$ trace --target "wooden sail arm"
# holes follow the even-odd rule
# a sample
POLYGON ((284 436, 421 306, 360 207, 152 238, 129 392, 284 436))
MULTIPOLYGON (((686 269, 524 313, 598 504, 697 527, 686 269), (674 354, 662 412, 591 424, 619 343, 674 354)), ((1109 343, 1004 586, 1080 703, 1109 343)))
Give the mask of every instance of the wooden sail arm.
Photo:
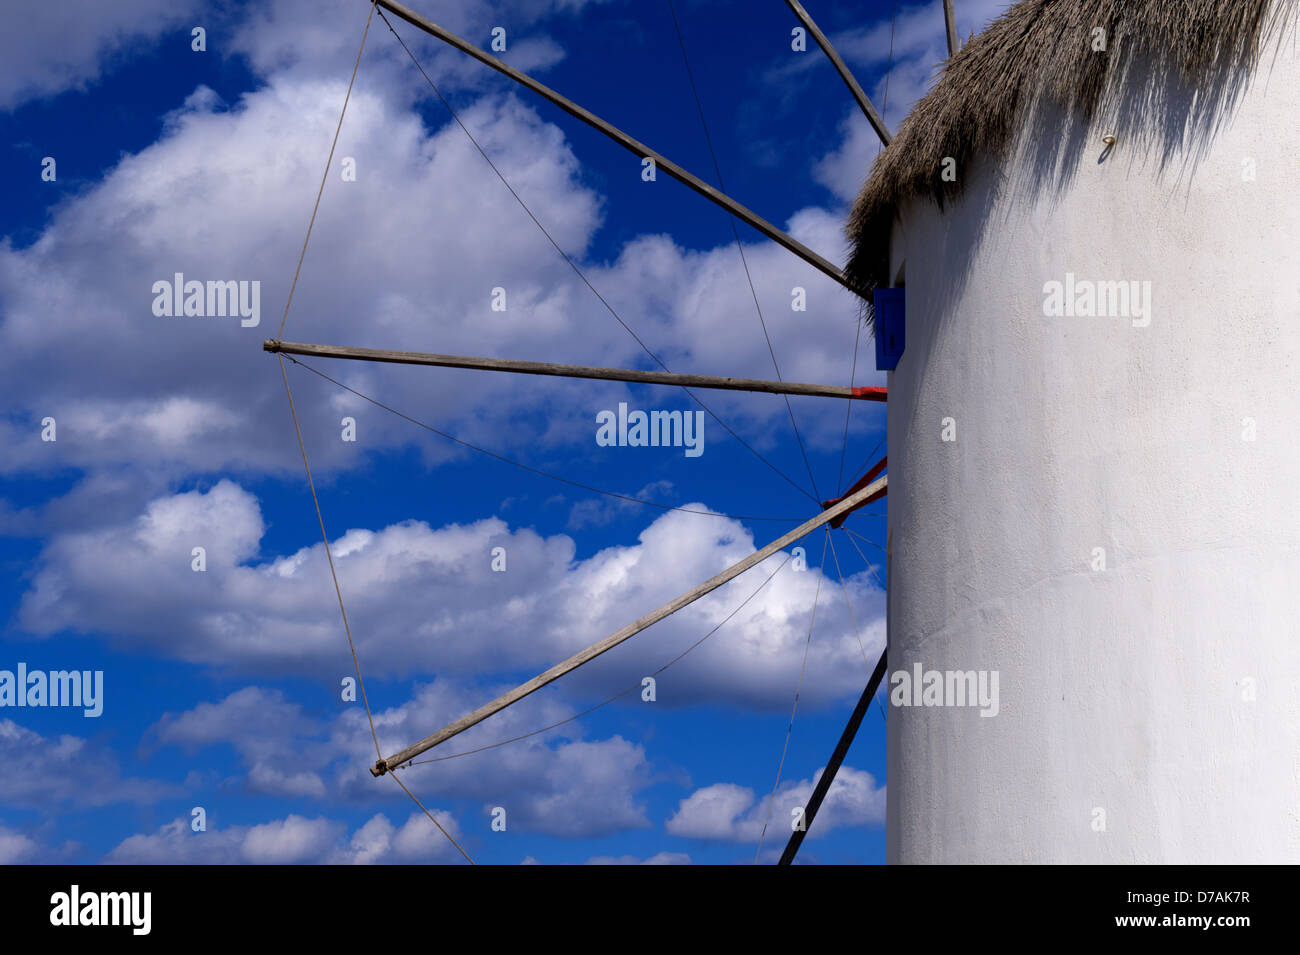
POLYGON ((957 38, 953 0, 943 0, 943 6, 945 21, 948 55, 950 59, 960 48, 960 44, 957 38))
POLYGON ((679 596, 627 626, 557 664, 530 680, 421 740, 388 757, 377 761, 371 771, 373 775, 379 776, 461 733, 609 650, 723 585, 778 551, 883 491, 887 484, 887 477, 883 476, 876 481, 845 497, 842 501, 689 591, 679 596))
POLYGON ((795 0, 786 0, 787 6, 792 10, 826 55, 855 99, 884 146, 889 146, 892 141, 892 137, 883 119, 875 109, 864 91, 843 60, 827 38, 800 3, 795 0))
POLYGON ((802 821, 803 825, 794 829, 778 864, 783 866, 792 864, 800 846, 834 780, 866 714, 870 701, 874 698, 887 671, 887 651, 882 651, 875 668, 827 764, 817 782, 803 814, 802 821))
POLYGON ((424 365, 548 376, 580 378, 730 390, 879 401, 887 401, 887 389, 880 387, 850 387, 730 377, 637 370, 425 353, 266 340, 263 345, 264 351, 307 356, 352 359, 380 362, 424 365))
POLYGON ((391 12, 413 26, 441 40, 534 92, 574 117, 602 133, 639 157, 653 159, 656 167, 694 191, 718 205, 862 298, 868 297, 841 269, 742 205, 657 152, 596 115, 531 77, 399 3, 388 0, 376 0, 378 6, 391 12))

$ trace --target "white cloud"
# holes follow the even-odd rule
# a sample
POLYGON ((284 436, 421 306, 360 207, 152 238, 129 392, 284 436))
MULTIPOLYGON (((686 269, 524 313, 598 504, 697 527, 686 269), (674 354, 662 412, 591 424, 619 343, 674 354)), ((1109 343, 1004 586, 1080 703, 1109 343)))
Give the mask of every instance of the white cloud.
MULTIPOLYGON (((672 835, 711 841, 757 843, 769 814, 768 795, 757 797, 752 789, 729 783, 719 783, 699 789, 680 802, 678 809, 665 824, 665 831, 672 835)), ((808 838, 822 838, 838 827, 883 825, 885 810, 885 787, 877 787, 871 773, 842 766, 830 787, 813 824, 808 831, 808 838)), ((793 809, 805 807, 821 774, 821 769, 810 780, 784 783, 777 792, 767 825, 767 839, 784 840, 790 830, 793 809)))
MULTIPOLYGON (((570 530, 579 530, 589 527, 601 527, 609 525, 617 519, 641 510, 643 506, 631 501, 603 496, 599 498, 590 498, 579 501, 573 505, 567 525, 570 530)), ((661 502, 671 499, 670 495, 674 486, 671 481, 661 480, 648 484, 633 492, 630 496, 642 500, 661 502)))
MULTIPOLYGON (((403 779, 419 795, 479 801, 482 817, 473 822, 488 831, 491 809, 505 808, 508 831, 534 831, 562 837, 600 836, 651 825, 637 796, 651 781, 643 747, 616 736, 601 740, 582 740, 581 726, 571 723, 559 731, 515 743, 484 755, 403 770, 403 779)), ((355 706, 330 719, 313 719, 277 691, 248 686, 215 703, 204 703, 182 714, 167 714, 145 733, 148 750, 176 744, 191 752, 222 743, 235 747, 248 771, 246 782, 251 790, 268 794, 351 802, 406 802, 407 796, 389 780, 373 777, 367 768, 374 762, 374 749, 365 717, 355 706)), ((386 755, 463 714, 490 691, 476 692, 441 681, 416 688, 410 700, 396 707, 375 709, 375 723, 386 755)), ((538 698, 523 702, 429 756, 466 750, 554 723, 574 714, 565 704, 538 698)), ((421 834, 417 826, 390 836, 401 852, 419 852, 421 834)))
POLYGON ((737 817, 751 810, 755 803, 755 795, 752 789, 729 783, 718 783, 698 790, 682 801, 676 813, 665 823, 665 829, 669 834, 702 839, 744 840, 749 833, 737 833, 737 817))
POLYGON ((874 130, 858 115, 848 114, 840 124, 841 142, 834 150, 815 163, 813 170, 813 178, 832 192, 836 198, 847 205, 853 202, 862 187, 881 144, 874 130))
POLYGON ((0 865, 10 865, 33 861, 41 849, 40 843, 29 836, 0 825, 0 865))
POLYGON ((66 841, 58 845, 47 844, 44 839, 52 833, 56 825, 53 819, 48 818, 37 826, 26 826, 24 831, 0 824, 0 865, 30 864, 43 865, 64 863, 75 858, 82 849, 81 845, 74 841, 66 841))
POLYGON ((692 865, 690 856, 685 853, 661 852, 644 859, 628 855, 616 857, 601 856, 593 857, 587 861, 586 865, 692 865))
POLYGON ((324 819, 306 819, 293 814, 284 819, 251 827, 244 835, 241 845, 242 861, 254 864, 272 864, 281 865, 302 863, 318 857, 322 846, 333 842, 337 837, 339 825, 324 819))
MULTIPOLYGON (((280 72, 228 108, 202 87, 169 115, 163 139, 117 163, 96 186, 56 208, 41 238, 24 250, 0 245, 0 391, 12 411, 0 424, 7 472, 130 465, 187 473, 237 467, 289 474, 299 463, 275 360, 259 347, 275 333, 346 86, 343 78, 280 72), (190 279, 260 281, 261 325, 242 329, 235 318, 154 317, 152 286, 179 273, 190 279), (48 415, 58 421, 59 441, 42 443, 38 423, 48 415)), ((550 246, 453 122, 428 131, 408 99, 382 76, 364 75, 354 90, 285 331, 289 339, 616 365, 640 364, 646 357, 550 246), (344 156, 357 160, 357 182, 343 182, 338 174, 344 156), (489 310, 495 287, 508 289, 508 312, 489 310)), ((734 246, 690 253, 661 235, 630 241, 612 263, 586 263, 590 279, 659 355, 678 369, 769 377, 775 374, 734 246)), ((626 396, 626 388, 608 383, 546 381, 523 388, 499 375, 320 362, 341 380, 400 409, 438 408, 438 426, 518 456, 559 444, 591 446, 593 412, 626 396)), ((602 199, 582 182, 581 165, 562 133, 515 95, 490 94, 465 107, 461 117, 563 249, 581 262, 604 215, 602 199)), ((837 381, 849 376, 856 304, 851 296, 771 242, 746 249, 782 374, 789 379, 837 381), (791 288, 807 287, 812 320, 790 311, 791 288)), ((434 463, 461 451, 297 369, 290 369, 309 448, 318 472, 358 465, 367 451, 413 443, 434 463), (356 446, 338 441, 339 418, 356 415, 363 435, 356 446)), ((707 400, 753 444, 770 444, 785 403, 767 395, 728 393, 707 400)), ((834 260, 844 252, 839 220, 823 210, 808 209, 790 219, 792 233, 834 260)), ((807 440, 820 447, 838 446, 842 426, 814 399, 794 401, 807 440)), ((710 422, 709 442, 731 440, 710 422)), ((870 415, 856 416, 855 434, 863 433, 870 415)), ((859 384, 884 379, 860 369, 859 384)))
MULTIPOLYGON (((412 520, 373 531, 354 528, 333 541, 335 562, 364 676, 516 674, 521 668, 543 669, 613 632, 755 551, 750 531, 735 520, 668 511, 646 526, 635 545, 610 547, 577 561, 574 542, 564 534, 547 538, 495 518, 435 529, 412 520), (492 572, 491 551, 499 545, 507 550, 507 572, 492 572)), ((125 525, 57 536, 43 549, 31 589, 21 602, 20 621, 31 632, 48 636, 64 630, 110 634, 116 642, 189 661, 268 672, 327 673, 351 669, 323 545, 318 543, 284 556, 258 555, 263 523, 255 497, 224 480, 205 492, 193 491, 153 501, 141 516, 125 525), (191 570, 195 546, 206 547, 206 573, 191 570)), ((865 571, 845 579, 858 631, 853 626, 830 558, 826 577, 817 570, 823 540, 815 535, 804 542, 809 568, 800 573, 788 565, 705 644, 657 677, 659 706, 722 701, 767 708, 786 705, 800 663, 815 598, 819 605, 804 686, 804 700, 815 705, 859 690, 884 642, 883 594, 865 571)), ((640 681, 727 618, 785 559, 778 555, 574 674, 565 687, 603 697, 640 681)), ((842 568, 855 557, 841 540, 837 545, 842 568)))
MULTIPOLYGON (((930 90, 948 56, 942 5, 936 0, 921 5, 900 7, 896 23, 889 17, 832 35, 831 42, 851 67, 868 70, 879 78, 866 91, 893 133, 919 100, 930 90)), ((848 99, 840 128, 841 142, 813 166, 813 177, 845 204, 855 199, 881 146, 879 138, 858 109, 848 99)), ((969 0, 955 5, 958 35, 963 45, 972 32, 979 32, 1011 5, 1012 0, 969 0)), ((816 62, 800 56, 784 62, 773 78, 807 70, 816 62)))
MULTIPOLYGON (((222 112, 200 97, 173 118, 168 136, 116 166, 96 188, 58 208, 40 240, 21 252, 0 246, 4 391, 13 411, 0 428, 13 444, 5 470, 149 462, 205 470, 240 464, 276 471, 295 467, 289 418, 274 359, 260 350, 261 339, 274 334, 344 90, 340 83, 295 84, 281 79, 222 112), (181 272, 191 279, 260 281, 262 314, 258 328, 241 328, 235 318, 154 317, 152 285, 181 272), (58 442, 42 442, 34 425, 47 415, 58 421, 58 442)), ((448 325, 439 345, 485 353, 505 343, 537 347, 567 322, 567 271, 454 124, 427 136, 418 117, 371 91, 356 89, 337 155, 357 158, 358 182, 344 183, 331 176, 287 328, 287 333, 355 343, 358 321, 370 329, 370 343, 427 349, 430 322, 448 325), (518 321, 485 323, 490 289, 508 284, 518 321), (430 229, 429 223, 449 221, 459 229, 430 229)), ((513 97, 482 100, 463 117, 565 248, 580 256, 599 219, 597 198, 576 184, 577 163, 559 134, 513 97)), ((406 407, 446 405, 450 418, 471 416, 476 401, 510 391, 498 382, 467 389, 462 377, 423 375, 383 395, 406 407)), ((355 448, 339 447, 333 388, 324 392, 294 373, 308 440, 320 466, 356 462, 355 448)), ((423 440, 422 434, 397 419, 373 411, 363 422, 363 448, 423 440)), ((374 369, 360 369, 346 379, 367 388, 377 383, 374 369)))
MULTIPOLYGON (((404 781, 418 793, 479 801, 482 815, 473 825, 489 830, 492 809, 505 808, 508 831, 530 831, 570 838, 597 837, 651 826, 639 796, 652 780, 644 747, 616 735, 600 740, 585 740, 580 722, 570 722, 561 728, 476 755, 415 766, 403 771, 404 781)), ((506 687, 465 688, 442 680, 416 688, 409 701, 374 714, 382 749, 386 755, 414 742, 493 697, 506 687)), ((491 718, 444 746, 429 752, 426 758, 467 751, 545 727, 574 715, 575 710, 552 695, 537 694, 491 718)), ((331 746, 347 755, 334 784, 353 799, 373 798, 378 786, 402 797, 396 786, 369 774, 374 748, 363 716, 354 710, 342 716, 331 731, 331 746)))
POLYGON ((188 49, 190 44, 189 29, 200 4, 197 0, 134 0, 124 3, 96 0, 62 0, 56 3, 37 3, 6 11, 6 28, 0 32, 0 61, 5 65, 0 74, 0 109, 11 109, 30 99, 56 94, 72 88, 80 88, 98 78, 108 62, 126 50, 167 37, 188 49))
POLYGON ((305 716, 298 705, 287 702, 280 692, 254 687, 247 687, 231 694, 219 703, 203 703, 179 715, 166 714, 146 732, 147 749, 175 744, 190 751, 220 743, 229 743, 238 751, 248 768, 247 784, 253 791, 292 798, 325 797, 327 788, 318 771, 294 768, 293 760, 304 760, 313 765, 323 762, 325 753, 302 753, 300 748, 316 729, 315 723, 305 716))
MULTIPOLYGON (((413 813, 399 830, 382 813, 374 816, 348 836, 346 823, 321 817, 307 818, 296 814, 257 825, 210 828, 202 832, 193 832, 188 818, 177 818, 153 833, 132 835, 121 842, 103 860, 111 864, 364 864, 450 861, 460 856, 423 813, 413 813)), ((458 842, 461 836, 454 819, 439 810, 433 813, 458 842)))
MULTIPOLYGON (((270 0, 255 5, 232 39, 235 51, 244 54, 255 71, 263 75, 291 73, 298 76, 333 77, 351 74, 367 13, 365 6, 348 0, 270 0)), ((490 4, 471 0, 443 1, 431 15, 436 22, 481 48, 490 48, 492 26, 507 24, 507 50, 494 54, 522 71, 533 73, 542 71, 563 59, 564 51, 540 30, 547 18, 575 13, 602 0, 499 0, 490 4)), ((487 69, 390 13, 386 14, 389 22, 442 89, 483 85, 489 74, 487 69)), ((404 81, 423 91, 425 83, 377 12, 370 25, 361 71, 368 77, 379 71, 389 82, 404 81)))
MULTIPOLYGON (((47 737, 7 719, 0 719, 0 764, 9 768, 0 777, 0 804, 44 809, 63 805, 93 807, 122 802, 148 804, 177 794, 177 787, 157 781, 123 776, 117 759, 111 752, 89 739, 68 734, 47 737)), ((111 683, 106 692, 111 707, 111 683)))

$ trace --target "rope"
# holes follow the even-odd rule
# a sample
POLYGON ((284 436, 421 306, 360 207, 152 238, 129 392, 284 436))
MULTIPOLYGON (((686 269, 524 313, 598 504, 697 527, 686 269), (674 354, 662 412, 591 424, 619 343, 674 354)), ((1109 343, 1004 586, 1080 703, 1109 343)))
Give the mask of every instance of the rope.
MULTIPOLYGON (((861 550, 853 540, 849 537, 849 542, 855 547, 862 558, 867 569, 875 579, 883 592, 887 588, 875 570, 873 565, 865 557, 861 550)), ((842 526, 840 530, 844 531, 846 534, 850 533, 847 527, 842 526)), ((878 547, 874 542, 867 541, 878 547)))
MULTIPOLYGON (((644 342, 591 283, 579 267, 562 249, 514 189, 457 115, 417 59, 380 10, 381 17, 445 108, 516 200, 556 250, 601 303, 655 363, 666 371, 668 367, 644 342)), ((305 447, 305 443, 283 360, 283 356, 279 356, 282 376, 309 487, 321 532, 328 563, 364 706, 377 757, 382 759, 382 752, 378 740, 373 714, 369 705, 354 640, 348 620, 330 544, 305 447)), ((362 399, 423 428, 466 447, 529 471, 596 493, 663 509, 743 520, 772 520, 785 521, 794 519, 744 517, 665 505, 588 486, 520 463, 464 441, 421 422, 337 381, 329 376, 290 356, 290 361, 327 380, 362 399)), ((754 861, 757 863, 765 839, 790 742, 806 667, 820 594, 821 579, 824 575, 826 554, 829 547, 835 561, 837 574, 856 637, 865 660, 865 651, 848 596, 847 589, 828 528, 826 534, 814 601, 790 718, 774 785, 769 798, 766 815, 754 861)), ((367 19, 341 111, 303 244, 288 294, 277 337, 282 335, 319 208, 346 112, 373 16, 377 6, 373 0, 367 19)), ((810 494, 764 457, 729 427, 689 389, 682 388, 687 394, 733 437, 771 469, 806 496, 816 501, 820 495, 788 395, 784 396, 790 420, 815 494, 810 494)), ((462 757, 492 749, 536 735, 573 721, 617 700, 641 686, 639 682, 596 705, 570 717, 537 730, 468 751, 420 761, 418 763, 431 763, 462 757)), ((698 91, 690 66, 682 32, 671 0, 667 0, 681 49, 686 70, 718 181, 721 188, 725 187, 698 91)), ((733 233, 746 277, 778 380, 783 380, 774 350, 734 218, 729 216, 728 221, 733 233)), ((681 653, 652 673, 657 676, 690 653, 713 635, 764 589, 789 560, 789 556, 743 601, 717 625, 681 653)), ((471 866, 475 864, 470 856, 397 775, 396 770, 389 773, 402 790, 407 794, 471 866)), ((838 482, 838 486, 842 487, 844 456, 847 444, 850 409, 846 409, 846 419, 838 482)), ((855 378, 861 327, 859 323, 854 351, 851 381, 855 378)), ((853 545, 878 581, 878 576, 852 538, 852 532, 845 528, 853 545)), ((890 68, 892 72, 893 25, 891 25, 890 68)), ((883 106, 887 106, 888 78, 887 72, 883 106)), ((896 22, 897 6, 895 2, 894 15, 896 22)))
POLYGON ((471 865, 476 865, 472 859, 435 817, 397 776, 395 770, 388 773, 435 825, 451 843, 471 865))
MULTIPOLYGON (((852 402, 846 402, 846 413, 841 455, 837 480, 837 496, 842 495, 843 491, 843 474, 849 429, 852 402)), ((861 330, 863 322, 860 320, 855 323, 856 329, 850 381, 850 388, 854 387, 856 379, 856 367, 858 356, 861 330)))
MULTIPOLYGON (((343 600, 330 545, 309 464, 302 432, 282 357, 279 364, 314 506, 320 527, 332 578, 370 730, 378 758, 382 760, 382 753, 377 734, 343 600)), ((372 0, 358 52, 307 230, 292 281, 277 336, 281 338, 319 207, 355 79, 376 5, 372 0)), ((472 865, 473 861, 437 820, 394 774, 390 774, 443 834, 472 865)))
POLYGON ((281 338, 291 303, 321 200, 337 143, 366 40, 369 28, 376 6, 373 1, 368 15, 353 71, 351 76, 327 161, 301 252, 293 278, 277 335, 277 339, 281 338))
POLYGON ((295 364, 372 404, 424 429, 463 446, 519 468, 588 491, 665 510, 727 518, 735 520, 798 523, 807 518, 782 518, 739 515, 667 505, 627 495, 598 488, 524 464, 463 440, 424 423, 365 394, 350 387, 290 355, 283 355, 295 364))
POLYGON ((883 434, 864 462, 857 470, 851 484, 857 480, 871 465, 877 461, 876 454, 884 443, 887 435, 883 434))
MULTIPOLYGON (((720 190, 726 194, 726 189, 719 163, 712 141, 701 100, 689 61, 684 39, 672 0, 668 0, 668 5, 689 81, 720 190)), ((778 381, 783 381, 779 366, 754 285, 734 216, 728 215, 727 220, 731 228, 765 339, 778 381)), ((783 395, 785 403, 798 445, 815 494, 821 498, 801 435, 794 417, 789 395, 783 395)))
MULTIPOLYGON (((845 526, 841 528, 853 537, 856 537, 866 543, 877 548, 883 553, 887 553, 886 550, 877 543, 854 532, 845 526)), ((866 561, 865 555, 863 558, 866 561)), ((860 548, 859 549, 859 553, 861 553, 860 548)))
MULTIPOLYGON (((870 561, 867 560, 861 549, 850 535, 849 541, 855 547, 867 568, 880 586, 883 592, 886 589, 884 584, 879 577, 870 561)), ((877 696, 876 701, 883 720, 887 723, 887 716, 882 704, 877 696)), ((853 534, 847 527, 840 527, 848 534, 853 534)), ((871 543, 875 546, 879 546, 868 540, 867 542, 871 543)), ((865 537, 861 539, 867 540, 865 537)))
POLYGON ((824 574, 825 560, 831 532, 827 529, 808 633, 803 653, 799 677, 796 687, 793 704, 775 782, 769 799, 767 812, 754 859, 754 864, 758 863, 771 815, 776 793, 781 779, 785 759, 787 754, 802 685, 806 669, 806 665, 820 592, 820 585, 824 574))
POLYGON ((283 361, 281 359, 280 366, 288 400, 312 498, 321 531, 328 562, 360 689, 363 702, 377 754, 377 758, 382 759, 382 753, 378 741, 373 717, 366 693, 353 638, 348 621, 330 545, 309 464, 304 441, 283 361))
MULTIPOLYGON (((898 2, 895 0, 891 22, 890 45, 881 109, 882 119, 886 116, 887 110, 889 83, 892 72, 894 37, 897 16, 898 2)), ((847 441, 851 408, 851 404, 846 406, 846 416, 840 468, 840 477, 842 482, 844 452, 847 447, 847 441)), ((858 321, 857 325, 851 381, 851 387, 855 379, 857 358, 862 322, 858 321)), ((855 473, 859 476, 874 459, 874 455, 884 440, 883 435, 863 466, 855 473)), ((876 157, 884 146, 878 142, 876 157)), ((842 493, 842 483, 836 493, 842 493)))
POLYGON ((852 609, 842 571, 839 564, 837 554, 832 537, 828 534, 828 541, 838 576, 841 590, 846 604, 854 634, 860 648, 861 653, 870 673, 872 668, 872 664, 867 655, 852 609))
MULTIPOLYGON (((648 356, 665 371, 671 370, 643 341, 593 285, 582 270, 564 251, 523 200, 462 121, 412 52, 380 9, 380 16, 450 115, 521 207, 563 259, 606 309, 637 343, 648 356)), ((687 387, 681 389, 734 438, 784 480, 811 500, 819 504, 819 499, 791 479, 736 433, 687 387)))
MULTIPOLYGON (((895 0, 891 22, 891 27, 889 53, 885 83, 882 99, 882 119, 887 110, 888 91, 890 78, 892 71, 894 40, 898 6, 898 0, 895 0)), ((881 147, 878 147, 877 154, 879 153, 881 147)))
MULTIPOLYGON (((474 749, 444 756, 408 762, 407 766, 443 761, 470 755, 496 748, 537 735, 576 720, 597 710, 641 687, 642 683, 638 682, 590 708, 567 718, 536 730, 474 749)), ((699 646, 720 629, 759 593, 769 583, 791 558, 788 554, 785 560, 740 604, 710 631, 675 657, 649 675, 657 676, 679 661, 699 646)))

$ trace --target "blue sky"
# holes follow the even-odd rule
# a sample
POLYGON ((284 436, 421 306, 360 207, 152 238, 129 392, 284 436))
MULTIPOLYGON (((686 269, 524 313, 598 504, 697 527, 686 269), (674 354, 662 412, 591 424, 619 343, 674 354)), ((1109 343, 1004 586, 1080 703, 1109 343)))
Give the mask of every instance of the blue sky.
MULTIPOLYGON (((0 711, 0 862, 457 862, 461 858, 398 787, 367 772, 375 753, 361 705, 340 699, 352 667, 276 359, 260 348, 276 332, 367 14, 362 0, 214 3, 135 0, 105 7, 52 2, 24 12, 0 39, 0 171, 11 186, 0 209, 1 515, 3 669, 104 671, 103 715, 50 707, 0 711), (260 321, 153 315, 153 282, 186 278, 260 282, 260 321), (191 50, 193 27, 206 29, 206 51, 191 50), (56 420, 56 441, 41 440, 44 418, 56 420), (193 808, 205 809, 206 831, 192 831, 193 808)), ((420 421, 541 471, 670 506, 744 516, 734 519, 671 511, 593 494, 459 447, 290 364, 288 370, 382 747, 391 753, 698 583, 794 526, 884 451, 883 408, 856 404, 845 436, 844 404, 823 398, 790 401, 810 463, 806 468, 782 398, 715 391, 700 396, 754 451, 705 418, 702 450, 597 446, 595 416, 604 409, 694 409, 685 395, 665 388, 318 360, 313 366, 420 421), (506 571, 491 570, 493 547, 505 548, 506 571), (357 441, 342 440, 343 418, 355 419, 357 441)), ((798 708, 761 858, 773 860, 884 644, 883 503, 855 516, 831 538, 845 586, 819 532, 806 540, 807 571, 773 560, 453 742, 452 753, 526 732, 579 713, 665 664, 769 582, 701 647, 660 675, 654 703, 634 693, 550 732, 477 755, 411 768, 402 778, 479 863, 752 862, 782 753, 815 600, 817 609, 798 708)), ((647 368, 645 353, 561 259, 449 117, 378 17, 372 25, 283 336, 287 340, 647 368), (506 289, 506 311, 491 310, 492 289, 506 289)), ((774 378, 773 363, 725 214, 665 176, 645 183, 637 157, 394 17, 395 26, 515 190, 621 317, 673 370, 774 378)), ((842 218, 876 151, 874 136, 821 53, 790 50, 791 15, 782 3, 677 2, 675 7, 728 193, 833 261, 843 261, 842 218)), ((413 7, 483 47, 504 26, 506 58, 711 182, 715 175, 667 5, 571 0, 431 1, 413 7)), ((781 375, 791 380, 849 383, 856 333, 853 297, 744 225, 740 234, 781 375), (807 311, 791 310, 794 287, 807 289, 807 311)), ((944 56, 940 5, 874 2, 810 5, 872 97, 895 129, 944 56)), ((875 705, 800 855, 807 863, 883 862, 884 721, 875 705)), ((979 29, 1005 2, 958 3, 960 35, 979 29)), ((885 384, 867 332, 858 343, 856 384, 885 384)))

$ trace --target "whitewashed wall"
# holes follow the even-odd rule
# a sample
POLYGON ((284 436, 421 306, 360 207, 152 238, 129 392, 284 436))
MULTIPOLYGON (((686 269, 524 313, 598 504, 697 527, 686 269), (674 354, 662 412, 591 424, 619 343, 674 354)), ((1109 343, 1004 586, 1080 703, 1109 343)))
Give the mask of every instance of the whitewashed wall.
POLYGON ((1077 164, 1065 180, 1046 176, 1029 158, 968 170, 966 197, 943 213, 927 203, 907 206, 892 239, 893 269, 906 268, 908 346, 890 381, 891 673, 914 667, 999 671, 1000 712, 989 719, 973 707, 889 708, 888 855, 894 862, 1300 862, 1300 56, 1292 22, 1219 130, 1193 136, 1166 156, 1153 120, 1151 141, 1142 142, 1131 113, 1112 120, 1126 135, 1101 159, 1106 121, 1083 136, 1067 123, 1060 138, 1077 164), (1151 324, 1136 328, 1130 318, 1044 317, 1043 285, 1071 272, 1081 279, 1150 281, 1151 324), (940 440, 946 417, 955 419, 956 442, 940 440), (1105 549, 1106 570, 1093 570, 1094 548, 1105 549), (1255 181, 1242 181, 1247 158, 1255 161, 1255 181))

